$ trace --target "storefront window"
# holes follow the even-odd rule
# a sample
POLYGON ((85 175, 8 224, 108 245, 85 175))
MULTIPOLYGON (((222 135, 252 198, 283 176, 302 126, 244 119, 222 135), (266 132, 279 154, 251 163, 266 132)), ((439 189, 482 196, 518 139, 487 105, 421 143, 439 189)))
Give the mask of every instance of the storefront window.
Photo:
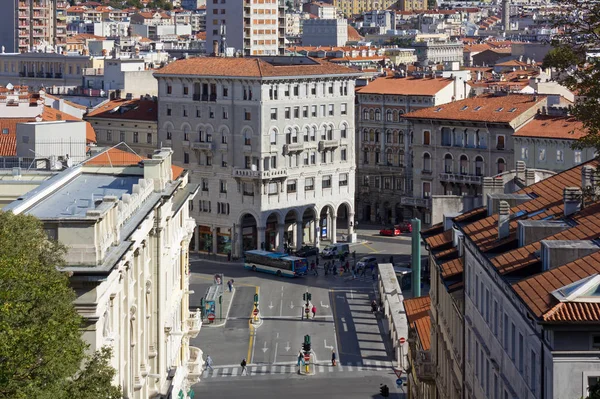
POLYGON ((212 252, 212 237, 211 228, 207 226, 199 226, 198 230, 199 238, 199 246, 198 250, 201 251, 212 252))
POLYGON ((223 254, 227 254, 231 252, 231 237, 229 229, 225 229, 217 228, 217 253, 223 254))

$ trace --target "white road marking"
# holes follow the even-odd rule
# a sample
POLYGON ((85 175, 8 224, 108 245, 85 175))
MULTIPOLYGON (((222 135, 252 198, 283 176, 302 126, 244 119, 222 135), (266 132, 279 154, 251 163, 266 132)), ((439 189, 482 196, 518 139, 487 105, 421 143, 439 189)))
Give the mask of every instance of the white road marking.
POLYGON ((291 348, 289 342, 289 340, 286 344, 285 350, 286 350, 287 353, 291 348))
POLYGON ((329 305, 327 305, 323 304, 323 301, 320 301, 320 304, 322 308, 329 308, 329 305))
POLYGON ((225 369, 222 369, 221 377, 226 377, 228 373, 229 369, 227 368, 223 368, 225 369))
POLYGON ((219 369, 214 369, 212 375, 212 377, 217 377, 219 372, 219 369))
MULTIPOLYGON (((276 363, 277 351, 278 347, 278 343, 277 341, 275 345, 275 349, 273 363, 276 363)), ((277 338, 279 338, 279 333, 277 333, 277 338)))
POLYGON ((353 371, 353 368, 352 363, 350 363, 347 365, 348 371, 353 371))
POLYGON ((208 378, 209 374, 209 371, 207 370, 205 370, 202 376, 202 378, 208 378))
POLYGON ((339 370, 339 371, 343 371, 343 367, 341 363, 339 363, 338 362, 337 367, 339 370))
POLYGON ((262 374, 266 374, 267 372, 267 366, 262 366, 261 372, 262 374))
POLYGON ((376 361, 377 370, 382 370, 382 368, 383 370, 382 365, 380 361, 376 361))
POLYGON ((266 341, 265 340, 263 348, 261 348, 263 352, 263 353, 267 353, 266 352, 268 349, 266 345, 266 341))
POLYGON ((274 307, 272 301, 270 301, 270 303, 268 307, 270 308, 268 309, 272 309, 274 307))
POLYGON ((320 365, 319 368, 319 372, 322 373, 325 371, 324 366, 320 365))
POLYGON ((324 347, 327 349, 333 349, 333 346, 327 346, 327 343, 325 339, 324 340, 324 347))
POLYGON ((237 376, 238 372, 238 368, 236 367, 232 369, 231 377, 232 376, 237 376))

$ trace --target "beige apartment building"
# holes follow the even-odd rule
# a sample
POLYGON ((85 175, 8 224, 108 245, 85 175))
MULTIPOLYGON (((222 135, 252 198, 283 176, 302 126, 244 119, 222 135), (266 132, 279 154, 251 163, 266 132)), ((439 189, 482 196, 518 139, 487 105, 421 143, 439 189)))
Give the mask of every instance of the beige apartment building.
POLYGON ((284 250, 285 245, 298 247, 305 243, 318 243, 322 238, 336 242, 338 221, 344 225, 349 240, 353 238, 355 164, 354 129, 354 80, 358 75, 355 70, 307 57, 280 57, 238 58, 206 57, 173 62, 155 73, 159 83, 159 142, 173 146, 175 163, 190 169, 190 180, 201 185, 192 214, 197 223, 193 249, 240 256, 243 250, 257 248, 284 250))

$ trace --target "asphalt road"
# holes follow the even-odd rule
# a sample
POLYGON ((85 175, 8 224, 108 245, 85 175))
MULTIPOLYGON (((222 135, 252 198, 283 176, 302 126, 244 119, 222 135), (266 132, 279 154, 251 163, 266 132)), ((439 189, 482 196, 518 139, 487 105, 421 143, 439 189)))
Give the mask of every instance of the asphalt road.
MULTIPOLYGON (((211 284, 214 273, 225 273, 225 279, 234 278, 236 289, 226 323, 223 327, 203 326, 197 338, 190 340, 190 345, 198 347, 213 359, 213 370, 206 371, 194 388, 196 394, 207 393, 221 397, 263 398, 279 391, 287 397, 314 395, 322 397, 369 398, 378 396, 380 381, 389 385, 391 393, 402 393, 395 385, 396 376, 391 368, 394 354, 383 338, 386 334, 383 321, 370 312, 370 302, 376 296, 374 282, 369 271, 365 277, 354 279, 350 276, 324 276, 322 268, 318 277, 311 275, 292 279, 244 270, 242 263, 202 259, 191 256, 191 307, 198 306, 201 298, 211 284), (310 335, 312 347, 315 357, 311 366, 314 376, 298 375, 297 357, 305 335, 310 335), (312 296, 312 302, 317 308, 317 317, 309 320, 301 316, 304 307, 303 294, 308 291, 312 296), (249 321, 253 306, 253 295, 259 293, 259 306, 262 323, 258 328, 251 327, 249 321), (243 358, 247 359, 251 376, 241 376, 240 362, 243 358), (331 351, 336 350, 338 362, 336 368, 331 365, 331 351), (253 382, 249 385, 245 378, 251 378, 253 382)), ((351 251, 356 251, 357 259, 365 255, 375 255, 380 262, 387 262, 391 254, 396 262, 409 261, 410 241, 401 236, 351 245, 351 251)))

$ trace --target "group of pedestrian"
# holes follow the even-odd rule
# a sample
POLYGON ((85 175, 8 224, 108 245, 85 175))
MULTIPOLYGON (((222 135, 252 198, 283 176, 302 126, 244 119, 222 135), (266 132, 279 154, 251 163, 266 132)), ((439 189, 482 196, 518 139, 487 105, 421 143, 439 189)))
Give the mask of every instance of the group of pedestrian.
MULTIPOLYGON (((213 361, 209 354, 207 356, 205 362, 205 370, 209 370, 213 371, 214 370, 212 366, 213 365, 213 361)), ((246 358, 243 358, 240 364, 242 370, 240 374, 241 375, 245 375, 243 374, 249 375, 246 367, 247 365, 246 358)))

